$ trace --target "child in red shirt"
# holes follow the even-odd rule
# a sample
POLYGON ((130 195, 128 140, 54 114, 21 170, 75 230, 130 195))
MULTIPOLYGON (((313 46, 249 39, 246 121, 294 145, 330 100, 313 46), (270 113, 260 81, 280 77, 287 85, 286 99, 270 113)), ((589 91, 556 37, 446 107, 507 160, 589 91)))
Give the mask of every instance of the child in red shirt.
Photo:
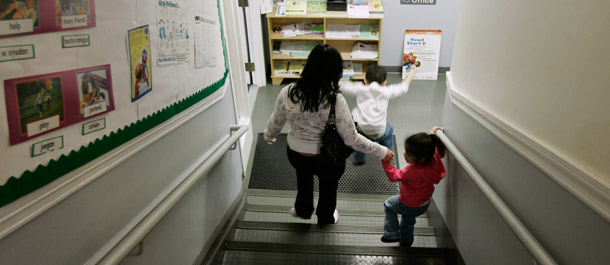
POLYGON ((386 215, 384 226, 384 234, 380 241, 388 243, 399 242, 402 247, 410 247, 414 240, 413 230, 416 221, 416 217, 426 212, 436 184, 445 176, 445 170, 441 159, 444 155, 446 150, 444 145, 435 133, 440 127, 434 126, 429 133, 417 133, 407 138, 405 142, 405 151, 404 155, 408 165, 403 170, 398 170, 388 161, 381 162, 389 180, 393 182, 400 181, 400 194, 391 197, 385 201, 384 206, 386 215), (402 218, 399 226, 397 214, 401 214, 402 218))

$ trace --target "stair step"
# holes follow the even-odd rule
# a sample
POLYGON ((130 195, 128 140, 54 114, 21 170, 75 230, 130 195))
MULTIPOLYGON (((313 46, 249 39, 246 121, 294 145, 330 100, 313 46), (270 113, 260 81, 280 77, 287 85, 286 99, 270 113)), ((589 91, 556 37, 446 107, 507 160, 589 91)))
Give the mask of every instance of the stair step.
MULTIPOLYGON (((242 220, 246 221, 261 222, 278 222, 317 224, 317 218, 314 213, 310 219, 295 218, 287 211, 270 212, 248 211, 247 210, 242 220)), ((358 225, 383 226, 385 220, 385 216, 365 216, 345 215, 339 210, 339 224, 344 225, 358 225)), ((428 219, 417 217, 415 227, 428 227, 428 219)))
MULTIPOLYGON (((367 226, 358 226, 337 224, 335 225, 320 225, 316 224, 294 223, 272 222, 260 222, 238 221, 235 228, 242 229, 275 230, 280 231, 311 232, 342 233, 376 234, 383 234, 383 225, 367 226)), ((414 235, 427 236, 435 236, 434 227, 414 227, 414 235)))
POLYGON ((357 255, 331 254, 289 253, 291 252, 263 252, 236 250, 230 250, 225 252, 222 264, 227 265, 241 265, 245 264, 252 265, 274 265, 278 264, 303 265, 351 265, 355 264, 366 265, 389 264, 404 265, 419 265, 423 264, 430 265, 444 265, 448 263, 441 257, 435 257, 389 256, 357 255))
MULTIPOLYGON (((238 223, 234 238, 237 241, 265 242, 270 243, 293 243, 313 245, 332 245, 355 246, 372 246, 385 247, 398 245, 398 243, 383 243, 380 239, 383 234, 383 229, 380 227, 368 227, 329 225, 325 226, 302 224, 278 223, 264 223, 248 222, 246 223, 238 223)), ((433 229, 427 228, 415 230, 414 247, 437 247, 433 229), (422 230, 426 232, 423 236, 422 230)))
POLYGON ((440 264, 445 264, 445 259, 448 250, 436 248, 404 248, 396 246, 392 247, 340 246, 316 245, 286 244, 254 242, 227 241, 225 244, 226 250, 223 264, 289 264, 293 265, 302 264, 440 264))
MULTIPOLYGON (((337 205, 337 209, 341 216, 386 216, 383 210, 359 209, 343 209, 337 205)), ((246 211, 261 212, 272 212, 285 213, 289 212, 292 206, 265 205, 252 204, 246 204, 246 211)))
MULTIPOLYGON (((385 215, 383 205, 384 200, 366 200, 350 199, 338 198, 336 208, 345 215, 366 215, 383 216, 385 215)), ((256 195, 247 195, 247 201, 248 207, 254 211, 266 211, 257 209, 264 209, 263 206, 284 206, 288 208, 268 208, 272 211, 285 211, 285 209, 289 209, 294 206, 295 197, 268 196, 256 195)), ((317 197, 314 201, 314 205, 317 205, 317 197)), ((427 217, 426 213, 420 217, 427 217)))
MULTIPOLYGON (((370 201, 374 201, 383 202, 389 198, 389 195, 383 195, 363 194, 345 193, 337 192, 337 200, 347 200, 370 201)), ((276 197, 295 198, 297 193, 296 191, 267 190, 265 189, 246 189, 246 196, 261 196, 276 197)), ((319 197, 319 192, 314 192, 314 197, 319 197)))

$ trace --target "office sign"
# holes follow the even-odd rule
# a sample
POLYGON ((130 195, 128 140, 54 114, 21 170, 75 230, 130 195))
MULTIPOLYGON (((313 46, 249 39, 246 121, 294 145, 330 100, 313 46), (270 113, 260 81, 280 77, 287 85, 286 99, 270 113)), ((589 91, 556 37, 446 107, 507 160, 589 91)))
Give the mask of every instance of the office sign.
POLYGON ((400 4, 405 5, 436 5, 436 0, 400 0, 400 4))

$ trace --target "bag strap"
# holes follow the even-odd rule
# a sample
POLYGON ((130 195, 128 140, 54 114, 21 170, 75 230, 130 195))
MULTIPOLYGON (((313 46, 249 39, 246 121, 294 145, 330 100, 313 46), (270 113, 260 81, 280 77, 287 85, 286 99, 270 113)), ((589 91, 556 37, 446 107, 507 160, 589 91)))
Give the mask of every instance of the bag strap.
POLYGON ((329 95, 328 100, 331 106, 327 122, 327 124, 335 124, 335 109, 336 95, 335 93, 331 93, 331 95, 329 95))

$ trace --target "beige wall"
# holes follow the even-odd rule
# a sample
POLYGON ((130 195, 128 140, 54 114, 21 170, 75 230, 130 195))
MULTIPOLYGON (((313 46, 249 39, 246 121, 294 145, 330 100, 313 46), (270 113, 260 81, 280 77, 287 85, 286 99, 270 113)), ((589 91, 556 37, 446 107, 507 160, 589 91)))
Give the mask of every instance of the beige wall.
POLYGON ((451 68, 455 89, 466 96, 473 102, 525 135, 531 138, 591 176, 610 187, 610 123, 610 43, 610 1, 600 0, 579 2, 573 1, 498 1, 463 0, 451 68))

